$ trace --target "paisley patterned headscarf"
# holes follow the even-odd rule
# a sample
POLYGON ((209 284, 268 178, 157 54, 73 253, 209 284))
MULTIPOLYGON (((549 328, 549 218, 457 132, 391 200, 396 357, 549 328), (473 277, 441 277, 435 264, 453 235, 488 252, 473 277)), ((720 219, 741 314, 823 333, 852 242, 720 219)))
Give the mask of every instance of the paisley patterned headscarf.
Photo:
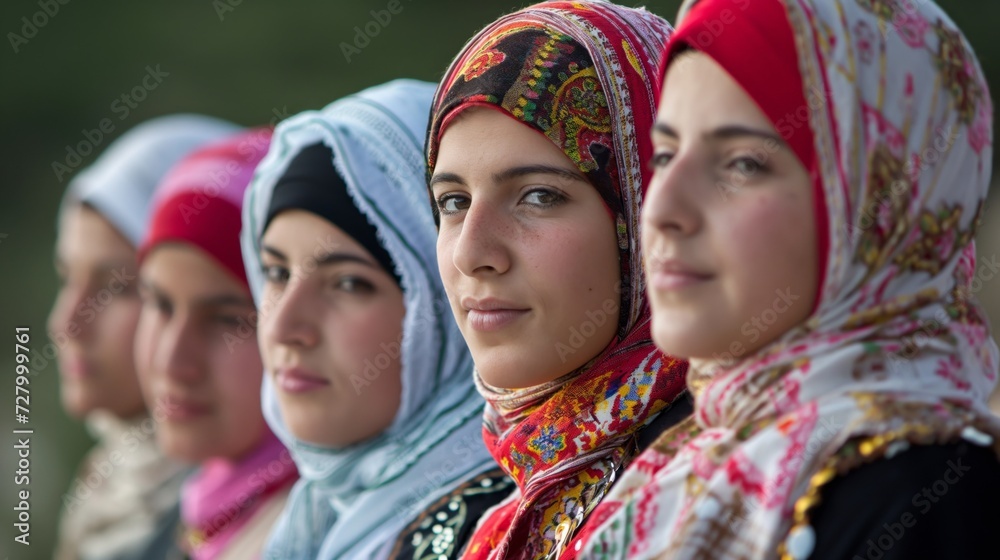
POLYGON ((998 352, 981 309, 975 301, 975 235, 992 171, 992 107, 983 74, 972 50, 952 21, 934 3, 881 0, 756 0, 752 3, 706 0, 693 6, 680 24, 665 58, 684 48, 700 49, 723 66, 761 107, 813 174, 820 255, 825 271, 816 308, 807 321, 743 362, 710 372, 692 368, 688 383, 697 400, 693 419, 670 430, 636 461, 594 518, 604 522, 571 547, 579 558, 724 558, 808 558, 816 539, 808 517, 823 484, 843 469, 899 452, 911 445, 945 443, 961 438, 999 450, 1000 427, 987 408, 987 398, 997 380, 998 352), (791 52, 794 64, 780 73, 791 82, 765 87, 754 75, 776 67, 791 52), (724 33, 712 35, 710 26, 726 9, 737 12, 724 33), (804 143, 781 129, 794 121, 812 142, 804 143), (775 92, 787 84, 796 95, 781 102, 775 92))
POLYGON ((451 65, 434 98, 428 141, 428 177, 433 173, 440 140, 450 121, 468 107, 485 106, 540 132, 562 150, 599 192, 616 224, 622 280, 619 327, 614 341, 588 364, 550 383, 513 391, 490 386, 476 373, 477 386, 488 402, 484 418, 484 439, 497 463, 515 479, 519 487, 512 497, 484 517, 465 552, 465 558, 543 558, 557 555, 614 481, 615 473, 637 454, 636 434, 683 393, 686 363, 662 354, 652 345, 638 244, 639 207, 648 178, 648 161, 653 150, 648 135, 655 111, 657 57, 671 30, 667 22, 644 10, 594 2, 545 2, 503 17, 476 35, 451 65))

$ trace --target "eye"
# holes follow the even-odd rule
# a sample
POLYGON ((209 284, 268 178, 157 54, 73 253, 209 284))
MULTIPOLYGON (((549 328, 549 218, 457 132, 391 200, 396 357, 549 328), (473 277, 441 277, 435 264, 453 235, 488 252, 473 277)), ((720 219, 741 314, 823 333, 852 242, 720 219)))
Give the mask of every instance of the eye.
POLYGON ((280 284, 286 284, 290 276, 289 271, 286 267, 277 265, 263 265, 261 269, 267 283, 280 284))
POLYGON ((649 163, 650 167, 654 169, 662 168, 668 165, 672 161, 674 154, 670 152, 661 152, 653 155, 649 163))
POLYGON ((456 193, 446 193, 437 198, 436 202, 439 212, 444 215, 448 215, 455 214, 461 211, 469 208, 470 203, 467 196, 456 193))
POLYGON ((357 276, 343 276, 336 280, 335 288, 349 293, 362 294, 368 294, 375 291, 375 286, 369 281, 357 276))
POLYGON ((556 205, 566 200, 565 196, 553 190, 545 188, 537 188, 526 193, 522 200, 525 203, 537 206, 548 207, 556 205))
POLYGON ((760 172, 764 169, 763 164, 757 160, 751 157, 741 157, 732 161, 730 165, 736 172, 747 177, 751 177, 760 172))
POLYGON ((172 315, 173 308, 171 303, 166 299, 152 295, 147 295, 144 297, 140 295, 142 304, 152 309, 157 313, 163 316, 168 317, 172 315))
POLYGON ((228 327, 231 326, 240 326, 240 317, 236 315, 220 314, 212 316, 212 321, 217 324, 228 327))

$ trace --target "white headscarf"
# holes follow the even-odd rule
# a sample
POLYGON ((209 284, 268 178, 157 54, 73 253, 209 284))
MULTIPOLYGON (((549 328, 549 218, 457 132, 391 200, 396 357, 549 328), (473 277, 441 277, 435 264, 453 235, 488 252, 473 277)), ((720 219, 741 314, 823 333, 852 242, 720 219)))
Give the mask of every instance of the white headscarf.
POLYGON ((239 131, 240 127, 218 119, 199 115, 179 114, 151 119, 129 130, 113 142, 92 165, 79 172, 71 181, 63 202, 63 210, 72 203, 82 202, 91 206, 114 225, 134 246, 138 246, 147 225, 153 192, 163 177, 180 159, 202 145, 222 139, 239 131))
POLYGON ((246 195, 241 241, 251 287, 259 306, 264 278, 261 271, 260 240, 275 184, 301 149, 321 142, 332 149, 334 164, 359 210, 373 224, 400 277, 406 311, 401 349, 402 397, 400 407, 389 429, 373 439, 342 449, 319 447, 296 439, 283 421, 271 377, 266 374, 261 396, 267 422, 292 452, 301 475, 265 552, 266 559, 383 558, 402 529, 434 501, 457 485, 494 466, 480 436, 483 402, 473 386, 471 357, 450 311, 436 265, 436 232, 426 188, 423 140, 435 85, 411 80, 397 80, 336 101, 321 111, 304 112, 281 123, 246 195))

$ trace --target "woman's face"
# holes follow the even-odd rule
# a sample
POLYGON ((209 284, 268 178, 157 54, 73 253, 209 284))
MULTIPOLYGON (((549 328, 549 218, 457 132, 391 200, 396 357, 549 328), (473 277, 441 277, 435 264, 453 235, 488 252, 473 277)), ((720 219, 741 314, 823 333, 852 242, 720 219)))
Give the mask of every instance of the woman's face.
POLYGON ((259 443, 266 429, 260 406, 260 388, 262 369, 254 328, 254 306, 248 289, 207 254, 189 244, 165 243, 154 248, 144 261, 140 271, 140 291, 143 307, 136 339, 136 362, 147 403, 158 422, 157 441, 167 455, 191 463, 197 463, 213 457, 237 459, 249 452, 259 443))
POLYGON ((684 54, 669 67, 653 134, 655 173, 642 212, 642 245, 653 318, 653 339, 668 354, 721 365, 732 365, 734 360, 750 355, 808 318, 814 305, 818 284, 817 243, 810 175, 755 102, 713 59, 701 53, 684 54))
POLYGON ((276 215, 263 235, 261 257, 266 280, 262 295, 260 341, 265 365, 275 384, 283 417, 295 437, 316 444, 342 448, 373 437, 390 427, 401 401, 401 358, 402 328, 405 311, 402 292, 394 279, 362 245, 325 219, 303 210, 288 210, 276 215))
POLYGON ((143 414, 145 408, 134 366, 132 341, 141 306, 136 293, 136 252, 130 243, 97 212, 83 205, 77 205, 62 213, 54 263, 62 285, 48 320, 49 335, 59 348, 58 358, 61 376, 61 395, 64 409, 75 417, 82 417, 97 409, 107 410, 123 420, 143 414))
POLYGON ((543 135, 503 114, 490 109, 467 109, 443 134, 431 186, 441 221, 437 246, 439 267, 454 315, 473 356, 478 372, 488 384, 504 388, 524 388, 554 380, 584 365, 607 347, 617 332, 620 302, 620 270, 614 221, 599 194, 567 156, 543 135))

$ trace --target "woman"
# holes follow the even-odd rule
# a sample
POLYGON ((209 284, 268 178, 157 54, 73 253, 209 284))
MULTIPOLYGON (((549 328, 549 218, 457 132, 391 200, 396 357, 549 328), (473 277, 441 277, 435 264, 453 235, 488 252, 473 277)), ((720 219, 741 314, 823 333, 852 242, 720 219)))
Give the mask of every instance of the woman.
POLYGON ((653 309, 653 338, 662 349, 692 358, 689 386, 696 398, 694 420, 665 433, 625 476, 606 506, 603 525, 573 548, 586 558, 840 558, 995 558, 996 508, 982 506, 1000 499, 1000 427, 985 402, 997 379, 998 351, 970 288, 975 266, 974 236, 990 177, 992 109, 987 87, 973 52, 949 18, 931 2, 910 4, 835 0, 756 0, 735 16, 730 1, 704 0, 685 15, 665 54, 667 70, 654 136, 656 170, 643 213, 643 241, 653 309), (721 34, 711 33, 725 20, 730 22, 721 34))
POLYGON ((652 344, 638 248, 638 211, 644 189, 651 146, 643 132, 652 124, 655 91, 652 85, 658 54, 671 28, 651 13, 603 2, 547 2, 505 16, 476 35, 453 62, 435 96, 428 142, 428 170, 431 195, 439 218, 438 263, 452 310, 475 360, 477 387, 488 403, 483 434, 495 461, 516 480, 519 489, 481 521, 464 557, 469 558, 543 558, 557 556, 613 483, 617 474, 659 429, 643 430, 657 419, 664 427, 684 417, 683 378, 687 364, 659 353, 652 344), (670 415, 663 413, 676 401, 682 404, 670 415))
POLYGON ((154 435, 158 410, 149 411, 143 401, 134 366, 132 339, 140 310, 136 282, 136 247, 146 226, 153 189, 170 167, 193 149, 238 130, 234 125, 202 116, 178 115, 158 118, 139 125, 114 141, 96 162, 72 179, 60 209, 55 264, 61 283, 48 323, 49 334, 59 349, 60 383, 63 406, 69 415, 84 419, 98 442, 81 464, 74 485, 65 496, 55 559, 85 559, 163 558, 174 548, 172 535, 177 519, 177 493, 186 470, 179 464, 166 460, 155 444, 154 435))
POLYGON ((269 148, 270 129, 248 130, 197 150, 174 167, 157 189, 150 226, 140 249, 139 289, 143 307, 136 335, 136 365, 148 407, 164 411, 156 438, 165 455, 200 468, 184 485, 181 495, 184 549, 193 560, 245 559, 258 557, 268 533, 281 511, 297 474, 291 456, 265 425, 260 405, 260 384, 263 371, 254 330, 256 315, 240 252, 239 235, 242 196, 256 166, 269 148))
POLYGON ((452 557, 482 511, 510 490, 499 474, 482 477, 492 466, 478 433, 483 404, 472 385, 469 353, 443 302, 443 290, 434 267, 434 224, 426 203, 421 140, 433 87, 423 82, 399 80, 341 99, 319 112, 306 112, 283 122, 249 192, 244 213, 243 250, 262 317, 259 337, 266 370, 263 399, 266 419, 291 450, 302 476, 268 545, 267 558, 305 559, 415 557, 452 557), (419 514, 443 501, 445 509, 407 529, 419 514), (404 529, 408 551, 391 552, 404 529))

